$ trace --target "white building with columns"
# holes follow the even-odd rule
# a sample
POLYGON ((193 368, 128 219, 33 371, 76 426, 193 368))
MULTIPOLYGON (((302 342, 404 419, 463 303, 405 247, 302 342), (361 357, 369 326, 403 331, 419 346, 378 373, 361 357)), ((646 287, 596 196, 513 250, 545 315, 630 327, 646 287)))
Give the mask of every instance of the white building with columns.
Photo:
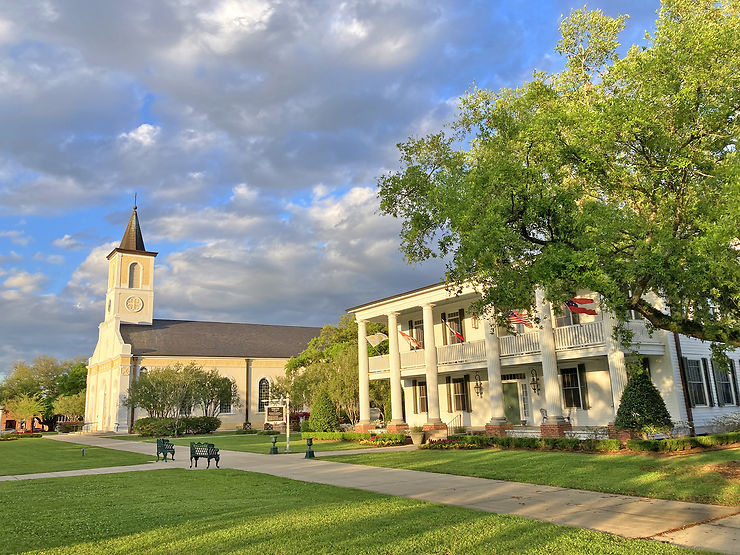
POLYGON ((359 431, 374 428, 370 421, 369 380, 390 379, 392 419, 387 426, 389 432, 421 425, 435 435, 461 427, 499 435, 508 434, 555 436, 590 434, 613 423, 626 381, 625 356, 637 356, 663 397, 674 422, 691 422, 698 433, 709 431, 713 417, 740 410, 738 388, 739 352, 731 353, 733 368, 729 376, 713 366, 709 344, 660 330, 649 333, 642 319, 631 319, 627 324, 634 334, 632 347, 626 352, 612 336, 615 319, 600 309, 598 296, 584 292, 579 296, 591 298, 597 315, 571 313, 568 309, 558 310, 545 300, 542 291, 536 291, 536 307, 528 312, 540 320, 532 328, 518 324, 515 335, 473 315, 469 306, 480 297, 470 285, 452 293, 441 283, 348 308, 358 320, 360 411, 359 431), (368 357, 366 338, 366 322, 380 322, 388 325, 389 355, 368 357))

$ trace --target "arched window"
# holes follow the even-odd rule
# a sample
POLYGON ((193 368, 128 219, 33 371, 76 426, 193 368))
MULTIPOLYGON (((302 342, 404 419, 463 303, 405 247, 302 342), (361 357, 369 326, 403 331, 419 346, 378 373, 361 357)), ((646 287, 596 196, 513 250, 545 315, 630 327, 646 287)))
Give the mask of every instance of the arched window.
POLYGON ((138 263, 134 262, 129 266, 128 287, 131 288, 139 288, 141 280, 140 277, 141 272, 140 267, 138 263))
POLYGON ((259 398, 258 405, 258 412, 264 412, 267 404, 269 400, 269 382, 266 378, 262 378, 259 382, 258 389, 259 398))

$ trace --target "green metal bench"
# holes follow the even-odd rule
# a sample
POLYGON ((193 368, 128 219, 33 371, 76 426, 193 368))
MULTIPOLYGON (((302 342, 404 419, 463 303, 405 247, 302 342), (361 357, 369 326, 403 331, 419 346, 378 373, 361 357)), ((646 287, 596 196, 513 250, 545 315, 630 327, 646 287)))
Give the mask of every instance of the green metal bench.
POLYGON ((168 439, 164 438, 157 438, 157 462, 161 453, 165 462, 166 462, 168 452, 171 456, 171 460, 174 460, 174 455, 175 451, 174 446, 168 439))
POLYGON ((211 459, 216 460, 216 468, 219 468, 218 464, 220 459, 219 453, 219 449, 215 448, 214 444, 208 443, 204 443, 190 442, 190 468, 193 468, 193 460, 195 460, 195 466, 197 469, 197 463, 199 458, 207 458, 208 463, 207 468, 209 468, 211 459))

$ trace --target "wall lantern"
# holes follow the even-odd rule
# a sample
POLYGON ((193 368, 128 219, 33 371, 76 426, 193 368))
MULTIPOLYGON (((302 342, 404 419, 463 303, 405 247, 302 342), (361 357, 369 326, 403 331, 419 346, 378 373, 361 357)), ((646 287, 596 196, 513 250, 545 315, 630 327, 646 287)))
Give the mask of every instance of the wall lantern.
POLYGON ((535 369, 531 369, 531 376, 530 386, 534 394, 539 395, 540 393, 540 381, 535 369))
POLYGON ((480 374, 476 371, 475 377, 476 385, 475 383, 474 390, 477 395, 477 396, 482 398, 483 394, 483 388, 481 379, 480 374))

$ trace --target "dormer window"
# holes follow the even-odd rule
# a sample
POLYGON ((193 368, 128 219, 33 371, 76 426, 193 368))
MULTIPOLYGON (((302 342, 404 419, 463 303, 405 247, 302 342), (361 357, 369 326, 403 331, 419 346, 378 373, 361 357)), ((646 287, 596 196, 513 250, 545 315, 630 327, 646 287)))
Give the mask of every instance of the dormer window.
POLYGON ((135 262, 129 266, 128 285, 129 288, 140 288, 141 284, 141 274, 140 265, 135 262))

